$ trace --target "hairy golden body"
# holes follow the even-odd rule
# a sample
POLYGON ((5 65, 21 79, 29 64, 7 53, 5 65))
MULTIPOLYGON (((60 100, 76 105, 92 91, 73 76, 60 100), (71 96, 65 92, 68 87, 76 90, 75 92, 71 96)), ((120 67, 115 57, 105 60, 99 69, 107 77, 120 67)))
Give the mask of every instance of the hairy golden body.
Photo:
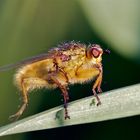
MULTIPOLYGON (((68 43, 65 43, 58 46, 58 47, 51 50, 46 54, 41 55, 22 61, 16 64, 20 67, 15 75, 15 82, 16 86, 20 89, 23 100, 22 106, 20 108, 17 113, 11 116, 12 119, 18 119, 24 111, 28 103, 28 93, 34 89, 44 88, 56 88, 58 87, 61 91, 64 98, 65 118, 70 118, 68 114, 67 107, 67 102, 69 98, 68 93, 68 86, 71 84, 80 83, 84 83, 89 81, 95 79, 92 89, 94 95, 97 99, 97 105, 101 104, 100 100, 96 93, 97 88, 97 92, 101 92, 102 74, 103 73, 102 66, 102 62, 101 64, 103 51, 100 46, 96 44, 92 44, 87 47, 86 45, 79 43, 72 42, 68 43)), ((0 68, 1 72, 4 69, 10 67, 8 66, 9 67, 4 67, 0 68)), ((17 65, 13 65, 14 67, 17 65)))
POLYGON ((94 78, 99 74, 99 69, 94 66, 96 64, 100 63, 101 59, 100 57, 99 60, 94 58, 89 58, 85 55, 86 49, 86 47, 82 46, 80 47, 78 47, 72 48, 66 51, 63 51, 63 54, 61 54, 61 56, 56 54, 53 54, 54 56, 45 60, 42 60, 22 67, 18 70, 16 75, 15 76, 15 82, 17 86, 21 89, 22 89, 22 84, 21 86, 22 81, 24 81, 28 90, 32 90, 32 89, 45 87, 48 88, 55 88, 58 86, 54 83, 49 82, 49 75, 53 73, 56 79, 63 85, 78 83, 83 83, 93 79, 94 78), (54 61, 54 57, 55 55, 55 60, 59 67, 67 74, 67 79, 65 76, 63 72, 56 69, 54 61), (71 60, 62 60, 61 58, 62 55, 66 56, 65 55, 72 58, 67 58, 71 60))

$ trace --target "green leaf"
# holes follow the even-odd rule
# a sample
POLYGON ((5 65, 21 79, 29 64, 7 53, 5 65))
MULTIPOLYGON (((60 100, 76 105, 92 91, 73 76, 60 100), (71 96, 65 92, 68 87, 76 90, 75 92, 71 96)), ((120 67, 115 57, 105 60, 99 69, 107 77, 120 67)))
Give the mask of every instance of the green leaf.
POLYGON ((81 5, 85 14, 85 15, 94 31, 98 32, 97 33, 106 43, 120 54, 125 56, 129 58, 140 58, 140 42, 139 35, 140 31, 139 24, 140 18, 139 14, 140 12, 139 5, 139 1, 137 0, 119 0, 115 1, 111 0, 78 0, 78 1, 81 5))
POLYGON ((2 127, 0 129, 0 136, 19 133, 24 132, 53 128, 71 125, 81 124, 97 122, 107 120, 114 119, 131 116, 138 115, 140 114, 140 84, 130 86, 114 90, 104 93, 100 94, 100 98, 103 104, 97 107, 96 105, 90 105, 94 103, 94 97, 92 96, 75 101, 69 104, 68 109, 71 119, 64 120, 64 110, 62 106, 57 107, 52 109, 35 115, 18 121, 2 127))

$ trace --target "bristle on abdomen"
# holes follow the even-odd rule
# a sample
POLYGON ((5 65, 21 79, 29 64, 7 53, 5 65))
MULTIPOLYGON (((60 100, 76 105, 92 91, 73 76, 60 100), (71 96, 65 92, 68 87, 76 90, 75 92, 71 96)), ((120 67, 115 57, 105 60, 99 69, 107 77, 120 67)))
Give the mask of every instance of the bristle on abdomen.
POLYGON ((35 72, 32 71, 32 67, 28 66, 25 66, 23 67, 19 69, 18 69, 17 73, 16 73, 14 78, 14 82, 18 89, 19 88, 21 91, 22 89, 22 84, 24 84, 24 87, 25 85, 27 91, 30 91, 34 89, 38 89, 46 87, 47 88, 55 88, 56 86, 51 84, 51 85, 45 80, 42 79, 38 77, 35 73, 35 72))
POLYGON ((18 89, 19 88, 21 91, 22 87, 22 82, 25 77, 26 71, 27 71, 27 67, 28 67, 30 66, 25 66, 20 68, 19 68, 14 76, 14 83, 18 89))

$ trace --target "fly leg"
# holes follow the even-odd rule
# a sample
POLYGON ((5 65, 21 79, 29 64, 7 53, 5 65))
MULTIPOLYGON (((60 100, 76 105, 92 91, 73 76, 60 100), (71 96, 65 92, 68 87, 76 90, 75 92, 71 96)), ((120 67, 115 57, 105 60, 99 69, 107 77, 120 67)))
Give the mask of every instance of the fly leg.
POLYGON ((68 93, 66 85, 62 85, 54 76, 50 76, 50 80, 54 82, 52 83, 55 83, 60 89, 63 95, 64 101, 65 117, 65 119, 70 119, 70 116, 68 115, 67 104, 67 103, 69 99, 68 93))
POLYGON ((69 80, 67 74, 62 68, 58 67, 59 71, 64 74, 64 75, 66 79, 67 84, 69 84, 69 80))
POLYGON ((100 105, 101 105, 101 103, 100 99, 97 94, 96 90, 96 88, 99 93, 103 91, 101 90, 102 76, 102 72, 103 74, 102 70, 102 66, 101 66, 97 69, 99 69, 99 74, 94 84, 92 89, 93 93, 97 100, 97 106, 100 105))
POLYGON ((69 79, 66 72, 62 69, 64 68, 59 67, 57 62, 55 58, 54 61, 54 63, 53 61, 55 68, 56 66, 56 72, 54 73, 61 72, 63 74, 66 79, 67 85, 69 83, 69 79))
POLYGON ((23 102, 21 106, 17 112, 13 115, 10 116, 9 119, 12 120, 16 121, 23 113, 27 106, 28 102, 27 92, 24 81, 23 79, 21 84, 22 86, 21 96, 22 94, 22 102, 23 102))

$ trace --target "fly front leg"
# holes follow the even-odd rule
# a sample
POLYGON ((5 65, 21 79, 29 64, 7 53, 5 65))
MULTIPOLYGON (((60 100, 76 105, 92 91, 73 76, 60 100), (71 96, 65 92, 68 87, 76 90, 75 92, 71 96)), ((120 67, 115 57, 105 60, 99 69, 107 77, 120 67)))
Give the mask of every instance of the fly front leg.
POLYGON ((97 100, 97 106, 100 105, 101 105, 101 103, 100 99, 97 94, 98 91, 99 93, 102 92, 101 87, 102 80, 102 76, 103 72, 102 67, 100 64, 99 67, 97 67, 99 70, 99 74, 94 84, 92 89, 93 93, 97 100), (97 88, 97 93, 96 91, 97 88))
POLYGON ((70 119, 70 116, 68 115, 67 104, 67 103, 69 99, 67 88, 67 86, 66 85, 62 85, 54 76, 51 76, 49 77, 51 81, 57 85, 60 89, 63 95, 64 101, 65 117, 66 120, 67 118, 70 119))

